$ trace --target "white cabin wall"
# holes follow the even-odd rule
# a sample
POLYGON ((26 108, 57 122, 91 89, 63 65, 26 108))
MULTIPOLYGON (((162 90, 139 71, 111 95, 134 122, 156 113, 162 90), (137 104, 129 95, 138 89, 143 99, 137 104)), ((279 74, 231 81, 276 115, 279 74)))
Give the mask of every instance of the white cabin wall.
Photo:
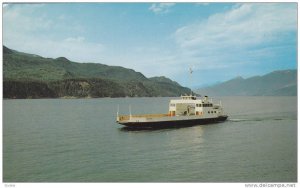
POLYGON ((185 111, 188 111, 188 106, 192 105, 193 106, 196 108, 190 109, 190 115, 196 115, 196 112, 199 112, 198 116, 199 115, 200 115, 204 117, 216 117, 223 114, 222 110, 221 108, 217 109, 213 109, 213 107, 203 107, 203 104, 207 104, 211 103, 208 98, 203 98, 205 99, 191 100, 186 99, 182 100, 171 100, 169 106, 169 115, 171 111, 172 112, 177 112, 173 115, 183 115, 185 111), (208 113, 208 111, 216 111, 216 113, 208 113), (201 104, 201 106, 197 106, 197 104, 201 104))

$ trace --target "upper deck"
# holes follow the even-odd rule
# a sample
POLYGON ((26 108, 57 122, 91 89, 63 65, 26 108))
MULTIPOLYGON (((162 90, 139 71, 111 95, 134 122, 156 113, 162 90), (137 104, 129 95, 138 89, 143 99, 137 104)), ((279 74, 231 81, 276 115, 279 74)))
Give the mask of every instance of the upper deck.
POLYGON ((170 104, 182 104, 187 103, 191 104, 206 103, 210 103, 210 101, 209 101, 207 96, 206 96, 202 99, 197 99, 197 97, 193 95, 184 95, 186 96, 181 96, 181 98, 179 99, 174 99, 170 100, 170 104))
POLYGON ((181 100, 197 100, 197 97, 192 95, 184 96, 186 95, 182 96, 181 95, 181 100))

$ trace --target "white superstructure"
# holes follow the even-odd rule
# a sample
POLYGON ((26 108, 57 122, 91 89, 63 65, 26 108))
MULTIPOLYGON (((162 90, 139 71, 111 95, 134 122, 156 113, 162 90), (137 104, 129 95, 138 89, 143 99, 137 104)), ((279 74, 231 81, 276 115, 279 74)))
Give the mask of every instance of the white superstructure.
POLYGON ((211 99, 210 101, 206 95, 203 99, 197 99, 196 96, 190 96, 192 95, 188 96, 181 96, 181 99, 176 99, 170 100, 169 107, 169 115, 172 116, 196 116, 211 117, 215 117, 222 116, 223 114, 223 109, 221 105, 222 104, 213 104, 211 99))

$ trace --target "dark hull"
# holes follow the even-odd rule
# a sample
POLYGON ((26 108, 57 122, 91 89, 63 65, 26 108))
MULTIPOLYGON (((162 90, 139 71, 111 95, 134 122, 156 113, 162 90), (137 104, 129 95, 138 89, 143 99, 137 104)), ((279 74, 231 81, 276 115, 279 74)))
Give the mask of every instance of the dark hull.
POLYGON ((225 121, 228 117, 229 116, 222 116, 215 118, 199 119, 181 120, 168 121, 152 122, 135 122, 121 123, 124 125, 128 127, 129 128, 139 129, 140 128, 151 128, 156 129, 171 128, 188 127, 198 125, 208 124, 212 123, 216 123, 225 121))

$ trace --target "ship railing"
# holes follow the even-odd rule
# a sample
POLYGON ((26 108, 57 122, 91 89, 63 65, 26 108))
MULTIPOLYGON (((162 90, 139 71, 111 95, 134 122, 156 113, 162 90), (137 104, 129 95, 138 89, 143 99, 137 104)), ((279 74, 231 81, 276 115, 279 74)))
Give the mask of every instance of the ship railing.
POLYGON ((123 121, 130 120, 132 118, 156 118, 170 116, 169 114, 142 114, 140 115, 119 115, 118 118, 119 116, 119 121, 123 121))

